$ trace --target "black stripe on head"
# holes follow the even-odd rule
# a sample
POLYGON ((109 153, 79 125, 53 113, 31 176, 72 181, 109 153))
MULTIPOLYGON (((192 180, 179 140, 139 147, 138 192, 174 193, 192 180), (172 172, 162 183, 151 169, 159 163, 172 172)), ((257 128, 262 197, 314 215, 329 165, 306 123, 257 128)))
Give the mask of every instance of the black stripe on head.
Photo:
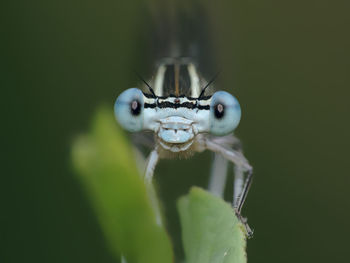
POLYGON ((202 110, 210 110, 210 105, 198 105, 194 103, 189 102, 185 102, 180 104, 166 101, 166 102, 157 103, 159 104, 157 106, 156 103, 146 103, 144 104, 144 108, 160 108, 162 109, 167 108, 171 108, 175 109, 180 108, 197 109, 202 110))
MULTIPOLYGON (((176 96, 174 95, 176 94, 170 94, 167 96, 157 96, 158 99, 162 99, 165 100, 163 99, 174 98, 187 98, 189 100, 196 101, 199 99, 194 97, 184 95, 176 96)), ((143 91, 143 95, 147 98, 153 98, 155 97, 151 94, 145 93, 143 91)), ((213 96, 202 96, 200 100, 208 100, 213 96)))

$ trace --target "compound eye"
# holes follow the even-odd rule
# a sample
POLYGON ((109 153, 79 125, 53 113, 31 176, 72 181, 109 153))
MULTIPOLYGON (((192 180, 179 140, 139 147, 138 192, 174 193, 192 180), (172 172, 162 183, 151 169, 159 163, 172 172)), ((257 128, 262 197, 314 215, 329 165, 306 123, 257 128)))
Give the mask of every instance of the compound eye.
POLYGON ((114 108, 115 117, 123 128, 131 132, 135 132, 143 130, 143 106, 144 104, 142 91, 136 88, 132 88, 127 90, 126 90, 120 94, 115 103, 114 108))
POLYGON ((222 91, 217 91, 219 92, 214 93, 211 100, 210 109, 210 132, 215 135, 225 135, 230 133, 238 126, 241 116, 241 109, 239 104, 236 98, 230 94, 226 92, 222 91))

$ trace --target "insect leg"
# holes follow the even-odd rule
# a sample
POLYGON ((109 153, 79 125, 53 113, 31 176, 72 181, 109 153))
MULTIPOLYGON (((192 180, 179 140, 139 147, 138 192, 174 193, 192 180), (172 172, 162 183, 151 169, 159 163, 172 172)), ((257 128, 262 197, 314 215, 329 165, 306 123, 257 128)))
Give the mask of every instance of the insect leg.
POLYGON ((159 160, 159 155, 156 148, 150 154, 148 158, 144 179, 144 180, 146 187, 151 203, 153 209, 156 217, 156 221, 158 225, 162 225, 162 220, 159 205, 157 199, 156 194, 152 181, 155 168, 155 167, 159 160))
POLYGON ((220 197, 223 198, 224 196, 225 185, 227 176, 228 160, 221 155, 222 154, 214 153, 214 156, 211 171, 210 179, 209 183, 208 190, 215 195, 220 197))
POLYGON ((206 139, 206 148, 216 153, 220 153, 225 158, 232 162, 243 171, 248 172, 242 189, 239 194, 235 193, 236 199, 234 205, 233 205, 237 216, 245 226, 247 231, 248 237, 251 237, 253 233, 247 223, 247 220, 241 216, 241 210, 246 199, 249 189, 251 185, 253 176, 252 169, 249 163, 241 152, 231 149, 225 148, 224 146, 217 143, 209 139, 206 139))
MULTIPOLYGON (((233 168, 234 168, 233 199, 233 204, 237 204, 237 200, 241 193, 244 185, 244 170, 241 166, 236 164, 233 168)), ((226 136, 214 137, 210 137, 211 142, 219 145, 223 145, 227 149, 234 149, 241 153, 241 144, 239 140, 231 134, 226 136)), ((226 182, 226 169, 224 175, 221 175, 220 170, 223 170, 223 168, 220 169, 220 167, 227 167, 227 164, 225 164, 216 157, 215 157, 211 177, 211 181, 215 178, 219 177, 219 179, 214 180, 214 182, 218 181, 222 183, 223 185, 221 189, 223 189, 226 182), (218 167, 217 169, 214 168, 218 167)), ((228 162, 228 159, 224 158, 221 154, 216 154, 215 156, 221 156, 221 160, 222 159, 228 162)), ((219 191, 210 191, 215 194, 219 191)), ((209 186, 209 190, 213 189, 209 186)), ((218 194, 217 195, 222 197, 222 195, 218 194)), ((222 193, 225 190, 221 190, 222 193)), ((213 184, 211 183, 210 186, 213 184)))
POLYGON ((147 161, 148 154, 146 152, 150 151, 148 150, 154 148, 154 142, 153 137, 148 134, 144 132, 138 132, 140 133, 132 134, 133 150, 136 161, 137 167, 141 176, 143 179, 148 159, 147 161))
POLYGON ((150 154, 148 158, 146 168, 144 180, 146 185, 152 184, 153 175, 154 173, 155 167, 158 162, 159 158, 159 153, 158 155, 157 149, 154 149, 150 154))
POLYGON ((233 191, 233 203, 235 207, 237 203, 243 190, 244 184, 244 170, 241 166, 237 165, 234 165, 233 169, 234 171, 233 191))

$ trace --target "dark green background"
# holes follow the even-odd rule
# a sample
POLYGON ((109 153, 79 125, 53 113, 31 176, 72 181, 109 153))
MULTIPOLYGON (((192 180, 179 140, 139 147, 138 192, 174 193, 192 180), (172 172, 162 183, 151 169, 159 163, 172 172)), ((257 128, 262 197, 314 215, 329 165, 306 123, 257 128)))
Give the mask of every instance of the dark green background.
MULTIPOLYGON (((255 231, 254 239, 248 241, 248 262, 346 262, 349 244, 349 153, 350 115, 349 96, 350 43, 349 38, 349 7, 345 1, 309 1, 245 0, 203 4, 211 17, 213 41, 217 51, 217 62, 224 70, 218 82, 219 88, 232 92, 239 98, 243 112, 243 118, 236 134, 242 139, 246 154, 254 167, 256 175, 244 212, 255 231)), ((137 81, 129 69, 138 68, 142 71, 149 72, 150 18, 148 12, 148 1, 59 1, 12 1, 1 5, 1 44, 0 79, 2 112, 1 139, 2 143, 0 233, 0 262, 115 262, 107 248, 96 219, 71 168, 70 161, 70 145, 76 135, 87 130, 90 119, 97 106, 104 102, 112 108, 115 98, 122 90, 136 85, 137 81)), ((211 154, 206 153, 189 160, 173 161, 162 161, 156 172, 159 192, 163 199, 170 232, 173 236, 176 252, 181 255, 175 200, 193 184, 206 186, 211 154)))

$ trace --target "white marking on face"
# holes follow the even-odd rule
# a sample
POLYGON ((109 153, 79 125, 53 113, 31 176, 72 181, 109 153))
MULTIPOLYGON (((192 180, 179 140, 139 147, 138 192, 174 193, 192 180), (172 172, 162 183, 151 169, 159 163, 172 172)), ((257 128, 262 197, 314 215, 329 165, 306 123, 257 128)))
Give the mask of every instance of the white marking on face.
POLYGON ((181 108, 173 109, 175 108, 146 108, 144 111, 144 119, 145 129, 155 132, 160 141, 160 145, 164 148, 173 151, 184 151, 189 148, 197 134, 209 131, 209 110, 204 110, 181 108))
POLYGON ((163 96, 163 88, 164 76, 166 69, 167 68, 163 65, 159 67, 155 78, 154 85, 154 90, 156 95, 159 96, 163 96))
POLYGON ((201 91, 200 88, 200 80, 198 76, 198 74, 194 65, 193 64, 189 64, 188 67, 189 74, 191 79, 191 97, 195 97, 195 98, 199 97, 201 91))

